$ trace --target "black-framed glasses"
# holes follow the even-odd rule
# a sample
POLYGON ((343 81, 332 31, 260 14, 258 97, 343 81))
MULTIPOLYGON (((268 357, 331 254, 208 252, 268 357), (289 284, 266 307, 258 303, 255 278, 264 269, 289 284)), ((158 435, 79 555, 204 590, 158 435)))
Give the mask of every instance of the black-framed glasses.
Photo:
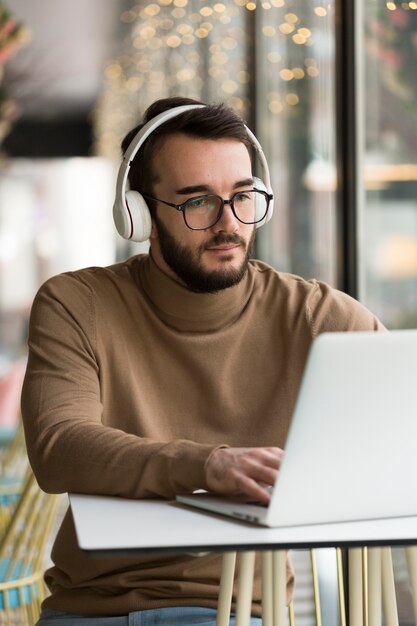
POLYGON ((262 221, 265 217, 268 211, 273 195, 265 191, 254 188, 250 190, 240 191, 236 193, 228 200, 214 194, 205 195, 191 198, 180 204, 176 204, 161 200, 145 194, 142 194, 144 198, 158 202, 174 208, 182 212, 184 221, 187 227, 193 230, 205 230, 215 225, 221 218, 225 204, 230 205, 233 213, 237 220, 245 224, 255 224, 262 221))

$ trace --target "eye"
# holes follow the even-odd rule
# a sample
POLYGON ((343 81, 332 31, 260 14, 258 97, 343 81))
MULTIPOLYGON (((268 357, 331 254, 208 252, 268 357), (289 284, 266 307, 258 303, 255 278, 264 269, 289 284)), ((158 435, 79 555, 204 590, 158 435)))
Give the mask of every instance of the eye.
POLYGON ((208 198, 203 196, 202 197, 192 198, 194 199, 189 199, 186 203, 186 205, 187 209, 192 209, 190 210, 197 209, 206 208, 208 205, 208 198))
POLYGON ((239 192, 234 195, 234 201, 237 202, 244 203, 242 202, 247 202, 252 200, 253 196, 249 191, 241 191, 243 192, 239 192))
POLYGON ((221 200, 219 197, 212 195, 208 195, 206 196, 201 196, 194 198, 192 198, 185 203, 185 206, 189 213, 191 212, 200 214, 208 212, 214 212, 219 210, 221 200))

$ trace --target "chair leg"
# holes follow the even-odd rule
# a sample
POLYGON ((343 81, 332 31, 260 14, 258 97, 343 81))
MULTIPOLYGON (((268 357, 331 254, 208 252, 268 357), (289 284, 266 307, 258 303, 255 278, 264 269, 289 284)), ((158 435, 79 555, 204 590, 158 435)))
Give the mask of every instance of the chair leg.
POLYGON ((222 567, 220 583, 220 588, 217 611, 216 626, 228 626, 230 622, 230 614, 232 599, 236 556, 236 552, 231 552, 223 554, 222 563, 222 567))
POLYGON ((314 604, 315 610, 316 626, 322 626, 321 610, 321 606, 319 588, 318 574, 317 570, 316 553, 315 549, 310 549, 310 557, 312 577, 313 587, 314 604))
POLYGON ((350 548, 348 552, 349 564, 349 579, 348 583, 349 587, 349 626, 363 626, 363 605, 362 562, 362 548, 350 548))
POLYGON ((391 549, 390 547, 385 547, 381 549, 382 581, 382 587, 384 611, 385 622, 386 626, 398 626, 399 623, 395 589, 393 569, 391 549))
POLYGON ((281 550, 279 551, 274 551, 272 555, 273 571, 273 622, 274 626, 286 626, 286 618, 287 614, 286 601, 286 551, 281 550))
POLYGON ((251 617, 252 594, 255 562, 255 552, 250 551, 240 553, 240 566, 238 588, 237 608, 236 613, 236 626, 249 626, 251 617))
POLYGON ((274 600, 273 577, 272 551, 263 551, 261 554, 262 588, 262 626, 273 626, 273 606, 274 600))
POLYGON ((381 565, 381 549, 378 547, 368 549, 368 620, 369 626, 381 626, 382 622, 382 610, 381 565))
POLYGON ((288 616, 289 626, 295 626, 294 603, 292 602, 291 602, 288 607, 288 616))
POLYGON ((408 567, 412 598, 414 613, 414 620, 417 624, 417 546, 410 546, 406 548, 406 555, 408 567))
POLYGON ((364 626, 368 626, 369 606, 368 583, 368 548, 363 546, 362 551, 362 590, 363 612, 363 622, 364 626))
POLYGON ((346 626, 346 617, 345 594, 345 587, 344 580, 343 563, 342 552, 341 548, 336 548, 336 558, 337 580, 338 594, 339 614, 340 626, 346 626))

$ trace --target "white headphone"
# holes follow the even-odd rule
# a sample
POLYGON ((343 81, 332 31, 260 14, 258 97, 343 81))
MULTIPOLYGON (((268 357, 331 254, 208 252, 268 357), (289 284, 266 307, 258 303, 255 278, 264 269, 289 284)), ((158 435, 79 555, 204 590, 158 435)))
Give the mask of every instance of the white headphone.
MULTIPOLYGON (((150 134, 163 123, 189 110, 205 107, 205 105, 196 104, 194 105, 185 105, 172 108, 156 116, 143 126, 134 138, 125 153, 118 174, 116 186, 116 195, 113 210, 113 216, 117 231, 124 238, 131 241, 140 242, 146 241, 150 237, 152 224, 150 211, 144 198, 138 191, 128 190, 128 175, 133 160, 138 151, 150 134)), ((261 166, 262 174, 262 180, 258 178, 253 179, 255 187, 272 195, 269 170, 266 159, 260 144, 249 128, 245 126, 248 137, 256 152, 261 166)), ((255 225, 259 227, 268 222, 272 216, 273 210, 273 199, 271 199, 268 212, 264 219, 255 225)))

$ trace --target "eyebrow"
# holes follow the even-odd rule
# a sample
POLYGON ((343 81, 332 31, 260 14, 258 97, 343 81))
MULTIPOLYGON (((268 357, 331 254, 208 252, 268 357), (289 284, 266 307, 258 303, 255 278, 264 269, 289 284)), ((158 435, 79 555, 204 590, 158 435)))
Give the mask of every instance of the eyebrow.
MULTIPOLYGON (((179 195, 187 195, 195 193, 205 192, 208 193, 212 192, 211 188, 207 185, 190 185, 176 190, 175 193, 179 195)), ((233 186, 233 189, 237 189, 243 187, 249 186, 253 186, 254 182, 253 177, 236 182, 233 186)))

